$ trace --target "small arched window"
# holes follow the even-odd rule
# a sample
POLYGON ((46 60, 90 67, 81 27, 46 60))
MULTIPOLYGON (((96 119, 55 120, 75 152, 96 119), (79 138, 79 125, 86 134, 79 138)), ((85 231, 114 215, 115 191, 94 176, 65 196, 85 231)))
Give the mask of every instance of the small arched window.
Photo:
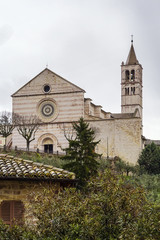
POLYGON ((135 87, 131 87, 131 94, 135 95, 135 87))
POLYGON ((134 81, 135 79, 135 70, 131 70, 131 80, 134 81))
POLYGON ((19 224, 22 224, 23 220, 24 210, 24 206, 22 202, 23 201, 3 201, 0 206, 0 217, 4 222, 6 224, 11 225, 15 222, 19 224))
POLYGON ((128 80, 129 80, 130 74, 129 70, 126 70, 125 73, 125 79, 128 80))
POLYGON ((125 95, 129 95, 129 88, 125 88, 125 95))

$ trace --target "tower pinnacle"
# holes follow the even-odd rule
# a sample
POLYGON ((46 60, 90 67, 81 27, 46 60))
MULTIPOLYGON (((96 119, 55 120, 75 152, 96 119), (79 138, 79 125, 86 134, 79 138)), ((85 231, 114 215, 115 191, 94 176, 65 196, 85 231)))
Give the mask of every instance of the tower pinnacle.
POLYGON ((131 44, 133 44, 133 35, 131 35, 131 44))
POLYGON ((139 64, 138 60, 137 60, 134 48, 133 43, 133 35, 131 35, 131 46, 128 57, 126 63, 126 65, 134 65, 139 64))

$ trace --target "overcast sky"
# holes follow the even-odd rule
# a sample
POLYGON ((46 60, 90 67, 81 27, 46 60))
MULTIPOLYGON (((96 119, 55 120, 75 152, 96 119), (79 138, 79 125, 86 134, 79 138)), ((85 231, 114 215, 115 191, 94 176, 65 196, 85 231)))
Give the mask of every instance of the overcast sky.
POLYGON ((86 91, 85 97, 91 98, 95 104, 102 105, 104 110, 116 113, 120 112, 121 98, 121 92, 120 85, 121 77, 120 66, 122 61, 126 61, 130 47, 131 34, 134 34, 134 46, 137 58, 143 67, 143 119, 144 129, 143 133, 145 137, 155 139, 160 139, 160 13, 160 0, 49 0, 0 0, 0 107, 0 111, 7 110, 11 110, 12 101, 10 95, 44 69, 48 63, 48 68, 58 74, 82 88, 86 91))

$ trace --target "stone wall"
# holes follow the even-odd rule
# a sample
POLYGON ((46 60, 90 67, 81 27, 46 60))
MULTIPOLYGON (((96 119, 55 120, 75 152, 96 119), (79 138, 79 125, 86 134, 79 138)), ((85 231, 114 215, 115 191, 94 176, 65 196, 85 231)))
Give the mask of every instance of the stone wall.
MULTIPOLYGON (((1 178, 0 183, 0 204, 4 201, 10 201, 14 200, 18 201, 22 201, 24 205, 25 210, 26 209, 28 208, 29 200, 29 194, 31 193, 35 193, 35 194, 42 191, 45 188, 51 187, 51 185, 54 190, 55 188, 55 195, 60 188, 60 183, 52 183, 52 185, 47 182, 44 182, 40 183, 37 181, 29 181, 11 180, 2 180, 1 178)), ((24 213, 24 218, 28 217, 28 212, 26 210, 24 213)), ((29 213, 30 217, 31 215, 31 213, 29 213)))
POLYGON ((57 122, 62 121, 60 122, 67 121, 74 121, 84 115, 84 104, 83 95, 85 95, 81 92, 77 92, 79 93, 67 93, 62 95, 62 94, 49 95, 45 96, 46 95, 36 96, 28 96, 14 97, 13 100, 13 112, 22 115, 29 115, 27 116, 34 115, 38 115, 38 107, 42 100, 50 100, 55 102, 55 106, 57 113, 57 115, 55 121, 57 122))
MULTIPOLYGON (((141 136, 142 132, 141 123, 141 118, 133 118, 131 119, 112 119, 96 120, 92 120, 88 121, 91 127, 95 130, 96 140, 101 140, 97 147, 96 151, 106 157, 108 152, 108 156, 112 157, 119 156, 124 160, 131 163, 135 164, 138 159, 140 153, 142 149, 142 143, 141 136)), ((63 149, 67 147, 68 143, 66 139, 65 134, 69 137, 73 136, 72 127, 72 123, 55 123, 51 124, 42 125, 44 126, 37 132, 35 141, 32 142, 30 146, 31 148, 36 150, 38 148, 43 151, 43 139, 49 137, 53 139, 53 147, 54 151, 62 152, 63 149)), ((13 140, 13 145, 17 144, 17 146, 21 148, 26 147, 25 141, 14 129, 13 140)))
POLYGON ((96 136, 96 140, 101 140, 96 150, 105 157, 107 156, 107 152, 109 157, 113 157, 118 156, 123 160, 130 163, 136 164, 137 161, 142 148, 141 131, 142 133, 141 124, 141 119, 137 118, 133 119, 112 119, 97 121, 90 121, 90 123, 91 127, 95 130, 96 136))

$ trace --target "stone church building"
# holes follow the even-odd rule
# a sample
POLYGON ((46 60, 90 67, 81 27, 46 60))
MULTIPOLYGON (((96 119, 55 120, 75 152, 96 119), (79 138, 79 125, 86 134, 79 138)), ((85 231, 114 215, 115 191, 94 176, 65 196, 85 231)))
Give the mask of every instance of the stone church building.
MULTIPOLYGON (((142 67, 137 59, 132 41, 128 57, 126 63, 122 62, 121 69, 121 113, 113 113, 104 111, 100 105, 95 105, 90 98, 84 98, 85 91, 47 68, 45 69, 22 87, 12 95, 13 105, 13 112, 25 116, 37 115, 40 119, 42 123, 35 136, 35 140, 31 142, 30 148, 36 150, 53 152, 57 151, 62 152, 68 143, 66 139, 65 134, 69 136, 72 134, 72 123, 78 121, 82 117, 86 120, 95 131, 96 140, 101 140, 96 149, 96 151, 106 157, 106 156, 113 157, 118 156, 124 160, 135 164, 142 149, 142 67)), ((12 147, 26 148, 26 143, 24 138, 15 130, 13 131, 12 142, 12 147)))

